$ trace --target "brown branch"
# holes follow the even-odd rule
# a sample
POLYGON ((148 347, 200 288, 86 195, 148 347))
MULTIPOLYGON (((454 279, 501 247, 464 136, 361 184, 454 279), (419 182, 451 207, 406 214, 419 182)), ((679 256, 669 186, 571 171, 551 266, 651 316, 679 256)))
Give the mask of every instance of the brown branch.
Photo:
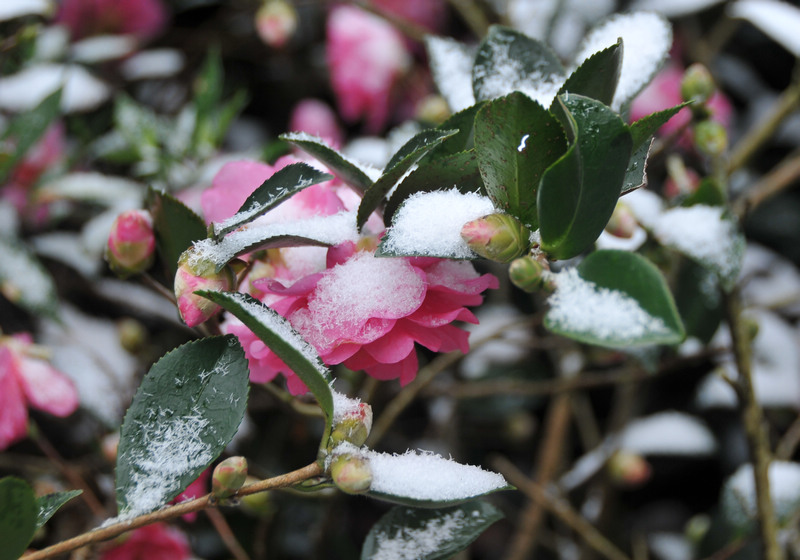
MULTIPOLYGON (((128 520, 117 522, 110 525, 93 530, 25 556, 25 560, 41 560, 78 549, 85 546, 116 537, 123 533, 157 522, 169 520, 186 514, 203 510, 207 508, 216 506, 217 502, 210 493, 202 497, 165 507, 159 510, 128 520)), ((295 471, 251 484, 240 489, 236 496, 243 496, 274 489, 289 487, 322 474, 322 467, 315 462, 295 471)))
POLYGON ((797 417, 778 443, 775 454, 776 459, 786 461, 791 459, 800 443, 800 415, 797 417))
POLYGON ((792 185, 800 176, 800 151, 795 151, 783 160, 749 189, 747 193, 734 202, 733 212, 741 219, 766 200, 792 185))
POLYGON ((217 509, 209 508, 204 511, 228 550, 236 560, 250 560, 249 556, 239 542, 222 514, 217 509))

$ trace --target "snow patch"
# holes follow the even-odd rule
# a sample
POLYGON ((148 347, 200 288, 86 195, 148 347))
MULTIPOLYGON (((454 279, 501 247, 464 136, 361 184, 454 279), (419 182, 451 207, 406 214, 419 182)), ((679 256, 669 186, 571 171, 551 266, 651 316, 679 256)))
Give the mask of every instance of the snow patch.
POLYGON ((5 76, 0 82, 0 109, 16 112, 28 111, 34 108, 49 95, 62 86, 61 109, 67 113, 85 111, 96 107, 109 98, 111 92, 109 86, 91 74, 82 66, 43 63, 30 67, 10 76, 5 76))
POLYGON ((379 532, 376 536, 377 545, 374 553, 370 556, 370 560, 413 560, 424 558, 438 551, 443 544, 451 540, 454 534, 465 525, 466 517, 464 511, 458 510, 428 521, 424 528, 414 529, 403 527, 396 527, 391 534, 386 531, 379 532))
POLYGON ((746 19, 778 43, 788 50, 796 57, 800 57, 800 35, 798 31, 800 27, 800 8, 785 2, 774 0, 739 0, 728 5, 728 12, 731 17, 746 19))
MULTIPOLYGON (((744 464, 727 481, 723 489, 721 504, 724 515, 736 526, 740 527, 755 521, 758 516, 753 469, 751 464, 744 464)), ((800 465, 792 462, 774 461, 770 464, 768 473, 770 485, 770 493, 772 498, 774 509, 779 521, 784 521, 800 509, 800 465)))
POLYGON ((717 445, 712 433, 701 421, 696 418, 680 412, 668 411, 635 420, 629 424, 620 436, 619 448, 644 454, 693 456, 709 456, 716 451, 717 445))
POLYGON ((452 112, 458 112, 475 104, 475 100, 472 86, 472 68, 474 61, 474 51, 454 39, 431 36, 427 36, 425 42, 430 61, 431 71, 438 89, 447 102, 452 112))

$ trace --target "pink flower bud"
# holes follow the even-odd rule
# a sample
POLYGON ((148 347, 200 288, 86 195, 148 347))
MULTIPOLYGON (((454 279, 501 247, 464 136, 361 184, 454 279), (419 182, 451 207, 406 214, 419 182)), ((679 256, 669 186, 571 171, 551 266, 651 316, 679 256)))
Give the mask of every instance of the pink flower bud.
POLYGON ((469 222, 462 227, 461 235, 472 251, 485 258, 498 262, 506 263, 522 255, 530 247, 530 231, 512 215, 496 213, 469 222))
POLYGON ((330 470, 331 477, 338 488, 344 492, 350 494, 358 494, 368 491, 372 483, 372 475, 368 459, 360 455, 348 453, 343 453, 334 457, 330 470))
POLYGON ((274 48, 282 48, 295 33, 297 26, 297 13, 292 4, 283 0, 267 0, 256 13, 256 29, 261 40, 267 45, 274 48))
POLYGON ((219 499, 227 498, 235 494, 243 485, 247 477, 247 461, 244 457, 236 456, 227 459, 218 464, 213 472, 212 481, 212 492, 215 497, 219 499))
POLYGON ((634 234, 638 224, 634 215, 629 206, 620 200, 619 200, 605 229, 610 234, 621 238, 630 239, 634 234))
POLYGON ((608 460, 607 469, 612 481, 617 485, 630 488, 640 486, 649 480, 651 473, 651 467, 644 457, 636 453, 625 451, 618 451, 608 460))
POLYGON ((105 257, 111 268, 117 275, 124 278, 147 270, 153 264, 155 249, 155 237, 152 218, 149 213, 143 210, 130 210, 120 214, 112 226, 108 241, 105 257))
POLYGON ((362 402, 358 404, 357 410, 350 413, 345 414, 343 418, 335 423, 331 435, 331 442, 335 446, 343 442, 347 442, 359 447, 364 444, 371 430, 373 415, 370 405, 362 402))
POLYGON ((543 289, 545 286, 545 275, 549 269, 541 262, 529 255, 513 260, 509 267, 509 278, 514 285, 523 290, 530 293, 543 289))
POLYGON ((181 255, 175 278, 174 289, 179 311, 182 318, 187 326, 194 327, 204 322, 221 310, 219 305, 193 292, 202 290, 217 291, 226 291, 231 289, 235 283, 232 269, 228 266, 218 273, 213 262, 202 260, 195 255, 192 247, 181 255))

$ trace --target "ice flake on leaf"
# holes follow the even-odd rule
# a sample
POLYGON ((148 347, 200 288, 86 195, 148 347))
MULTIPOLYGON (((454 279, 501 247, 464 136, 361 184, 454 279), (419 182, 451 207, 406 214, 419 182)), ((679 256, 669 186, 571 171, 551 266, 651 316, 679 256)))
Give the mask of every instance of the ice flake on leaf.
POLYGON ((743 236, 739 233, 733 220, 724 215, 724 208, 702 205, 674 208, 663 213, 653 225, 653 232, 659 242, 682 253, 712 270, 720 277, 723 287, 730 288, 738 277, 744 253, 745 245, 743 236))
MULTIPOLYGON (((320 137, 304 132, 289 132, 281 135, 282 139, 291 142, 295 141, 300 142, 308 142, 318 144, 328 149, 332 148, 320 137)), ((343 160, 357 168, 374 181, 380 177, 381 171, 369 165, 366 165, 357 160, 346 157, 342 153, 336 152, 343 160)))
POLYGON ((556 292, 547 300, 551 307, 547 315, 547 321, 554 330, 568 332, 578 337, 584 336, 607 343, 611 346, 622 346, 635 343, 644 338, 656 336, 668 335, 671 331, 660 318, 654 317, 642 308, 636 300, 619 291, 598 287, 595 283, 582 279, 575 268, 556 275, 556 292))
POLYGON ((696 418, 680 412, 668 411, 635 420, 629 424, 620 436, 619 448, 643 454, 695 456, 709 456, 716 451, 717 445, 713 435, 706 425, 696 418))
POLYGON ((614 15, 588 33, 575 58, 576 67, 594 54, 617 43, 620 37, 623 41, 624 53, 619 82, 611 107, 617 112, 642 89, 657 72, 668 53, 672 43, 672 34, 669 22, 657 14, 645 12, 614 15))
POLYGON ((109 86, 92 75, 84 68, 78 65, 68 65, 44 63, 23 70, 13 75, 4 77, 0 84, 0 108, 16 112, 31 110, 49 95, 62 86, 61 109, 67 113, 92 109, 107 99, 110 94, 109 86))
MULTIPOLYGON (((737 528, 743 528, 751 526, 758 517, 753 469, 751 464, 744 464, 728 480, 723 489, 721 501, 722 512, 729 522, 737 528)), ((768 473, 770 485, 770 492, 775 513, 780 523, 788 521, 800 508, 800 465, 794 462, 774 461, 770 464, 768 473)))
POLYGON ((474 60, 474 51, 454 39, 432 36, 426 36, 425 43, 430 60, 431 70, 438 89, 447 102, 453 114, 475 104, 475 100, 472 87, 472 68, 474 60))
POLYGON ((739 0, 728 6, 728 12, 731 17, 746 19, 770 37, 792 53, 796 57, 800 57, 800 35, 798 31, 800 27, 800 8, 783 1, 773 0, 739 0))
POLYGON ((388 254, 430 256, 461 259, 476 258, 461 236, 461 228, 468 222, 496 212, 490 199, 475 193, 464 194, 453 188, 446 191, 436 191, 424 193, 417 193, 407 198, 395 214, 392 225, 387 232, 380 250, 388 254))
POLYGON ((464 525, 466 520, 465 513, 459 509, 440 517, 429 520, 423 528, 412 529, 403 527, 397 527, 392 534, 383 531, 377 535, 377 550, 370 556, 370 560, 416 560, 438 551, 443 544, 449 541, 458 530, 464 525))

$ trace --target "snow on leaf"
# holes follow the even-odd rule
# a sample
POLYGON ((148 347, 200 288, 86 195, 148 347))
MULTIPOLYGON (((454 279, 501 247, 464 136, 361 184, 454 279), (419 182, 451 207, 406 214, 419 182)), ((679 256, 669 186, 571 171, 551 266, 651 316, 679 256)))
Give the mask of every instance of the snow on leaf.
POLYGON ((50 0, 4 0, 0 5, 0 21, 5 21, 19 17, 30 15, 36 15, 49 16, 53 10, 54 6, 50 0))
MULTIPOLYGON (((754 529, 758 515, 758 509, 756 503, 755 485, 752 464, 744 464, 727 481, 724 486, 720 503, 723 514, 727 521, 738 529, 754 529)), ((774 461, 770 464, 768 473, 770 485, 770 492, 775 513, 780 523, 786 523, 800 508, 800 464, 782 461, 774 461)))
POLYGON ((433 36, 426 36, 425 44, 430 60, 431 71, 437 86, 440 92, 447 102, 452 112, 456 113, 475 104, 475 100, 472 89, 472 68, 474 60, 474 51, 465 45, 453 39, 433 36))
POLYGON ((0 236, 0 290, 8 299, 26 309, 35 313, 53 316, 57 315, 57 293, 52 277, 31 252, 18 239, 0 236))
POLYGON ((668 411, 635 420, 628 425, 621 435, 618 448, 643 454, 697 456, 709 456, 716 451, 717 445, 712 433, 700 420, 687 414, 673 411, 668 411))
POLYGON ((652 11, 657 12, 667 17, 674 18, 686 16, 706 9, 723 1, 721 0, 635 0, 631 6, 631 10, 642 11, 652 11))
POLYGON ((800 36, 797 31, 800 27, 800 8, 789 3, 776 0, 740 0, 728 5, 728 13, 733 17, 746 19, 770 37, 792 53, 796 57, 800 57, 800 36))
POLYGON ((92 75, 84 68, 78 65, 67 65, 43 63, 25 69, 13 75, 4 77, 0 84, 0 108, 17 112, 33 109, 41 101, 60 87, 64 87, 61 101, 61 109, 67 113, 85 111, 96 107, 109 97, 110 89, 108 85, 92 75))

